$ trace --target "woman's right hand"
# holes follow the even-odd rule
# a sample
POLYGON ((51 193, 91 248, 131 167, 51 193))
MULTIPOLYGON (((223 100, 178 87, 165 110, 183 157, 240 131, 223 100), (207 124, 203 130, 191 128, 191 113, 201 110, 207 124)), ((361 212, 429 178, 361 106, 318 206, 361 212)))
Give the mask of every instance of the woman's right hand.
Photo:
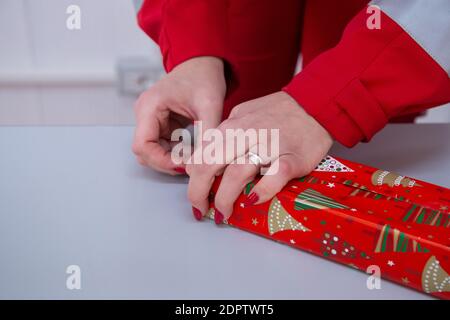
POLYGON ((188 60, 180 64, 139 97, 135 105, 135 111, 137 123, 133 145, 133 151, 136 155, 139 163, 172 175, 183 173, 184 166, 176 165, 171 158, 171 135, 173 130, 185 127, 194 121, 202 121, 203 130, 217 127, 221 121, 223 106, 226 90, 223 61, 215 57, 196 57, 188 60))

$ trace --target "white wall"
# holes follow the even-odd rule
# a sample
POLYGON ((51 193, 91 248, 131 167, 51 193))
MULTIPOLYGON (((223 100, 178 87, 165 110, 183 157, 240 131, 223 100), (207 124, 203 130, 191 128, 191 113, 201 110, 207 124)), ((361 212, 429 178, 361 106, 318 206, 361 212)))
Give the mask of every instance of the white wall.
POLYGON ((0 124, 126 124, 133 123, 132 105, 134 98, 120 96, 115 87, 115 67, 117 59, 124 57, 142 56, 149 57, 156 67, 161 65, 159 50, 137 26, 135 18, 135 9, 131 0, 0 0, 0 124), (67 13, 66 8, 72 4, 80 5, 81 11, 81 30, 68 30, 66 26, 67 13), (49 79, 48 83, 37 85, 31 80, 36 79, 49 79), (79 79, 73 84, 69 84, 71 79, 79 79), (61 82, 68 82, 61 86, 61 82))
MULTIPOLYGON (((62 124, 130 124, 134 122, 132 111, 134 97, 125 97, 117 94, 114 69, 118 58, 138 56, 148 57, 154 66, 161 66, 159 50, 136 25, 135 10, 132 0, 0 0, 0 125, 33 124, 55 125, 62 124), (66 28, 66 8, 72 4, 80 5, 81 11, 82 30, 71 31, 66 28), (40 78, 39 84, 34 83, 40 78)), ((450 122, 450 107, 432 110, 427 117, 419 120, 421 122, 450 122)))

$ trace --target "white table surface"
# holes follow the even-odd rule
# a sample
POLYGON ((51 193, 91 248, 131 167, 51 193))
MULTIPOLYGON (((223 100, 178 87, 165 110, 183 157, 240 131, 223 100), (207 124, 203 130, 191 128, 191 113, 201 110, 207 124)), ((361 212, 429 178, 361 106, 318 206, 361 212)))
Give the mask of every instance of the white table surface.
MULTIPOLYGON (((428 296, 383 280, 381 290, 368 290, 366 286, 366 274, 257 236, 228 227, 218 227, 209 221, 198 222, 194 220, 185 194, 187 178, 165 176, 139 166, 131 153, 132 127, 0 127, 0 298, 50 298, 65 299, 94 298, 207 299, 214 298, 251 299, 299 299, 303 298, 370 299, 428 299, 428 296), (66 285, 66 268, 69 264, 81 267, 81 290, 67 290, 66 285)), ((362 144, 351 150, 338 146, 333 147, 332 154, 449 187, 450 178, 450 125, 393 125, 387 127, 368 144, 362 144)))

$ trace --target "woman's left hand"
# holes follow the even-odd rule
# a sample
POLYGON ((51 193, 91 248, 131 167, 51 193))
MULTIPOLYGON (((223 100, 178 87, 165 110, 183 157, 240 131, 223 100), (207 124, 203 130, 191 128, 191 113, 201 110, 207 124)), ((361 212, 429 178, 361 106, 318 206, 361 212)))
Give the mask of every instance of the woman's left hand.
MULTIPOLYGON (((218 128, 222 133, 223 140, 222 145, 224 149, 227 144, 226 129, 256 129, 279 129, 279 154, 277 159, 270 159, 272 168, 277 168, 273 175, 264 175, 251 191, 245 203, 247 205, 257 204, 269 200, 285 186, 291 179, 309 174, 326 154, 332 146, 333 140, 329 133, 312 117, 305 112, 294 99, 284 92, 278 92, 273 94, 243 103, 234 108, 229 118, 220 124, 218 128)), ((258 166, 247 161, 243 164, 232 163, 232 159, 226 159, 224 164, 187 164, 186 170, 190 177, 188 192, 188 197, 194 208, 199 210, 204 216, 208 209, 208 196, 215 177, 223 172, 222 180, 215 196, 216 215, 215 220, 218 224, 232 215, 234 201, 238 198, 246 184, 254 179, 260 170, 258 166)), ((202 150, 197 149, 194 153, 193 157, 202 150)), ((268 144, 259 140, 257 144, 268 144)), ((277 143, 272 141, 268 143, 277 143)))

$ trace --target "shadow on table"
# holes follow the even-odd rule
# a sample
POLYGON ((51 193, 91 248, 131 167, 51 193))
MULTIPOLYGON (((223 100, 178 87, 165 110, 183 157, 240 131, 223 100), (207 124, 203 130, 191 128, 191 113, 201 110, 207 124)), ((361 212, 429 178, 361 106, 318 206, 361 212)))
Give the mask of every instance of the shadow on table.
POLYGON ((179 175, 177 176, 172 176, 167 174, 161 173, 148 167, 144 167, 136 163, 132 165, 129 169, 129 174, 131 177, 139 179, 152 180, 159 183, 168 184, 187 184, 188 180, 188 177, 179 175))

